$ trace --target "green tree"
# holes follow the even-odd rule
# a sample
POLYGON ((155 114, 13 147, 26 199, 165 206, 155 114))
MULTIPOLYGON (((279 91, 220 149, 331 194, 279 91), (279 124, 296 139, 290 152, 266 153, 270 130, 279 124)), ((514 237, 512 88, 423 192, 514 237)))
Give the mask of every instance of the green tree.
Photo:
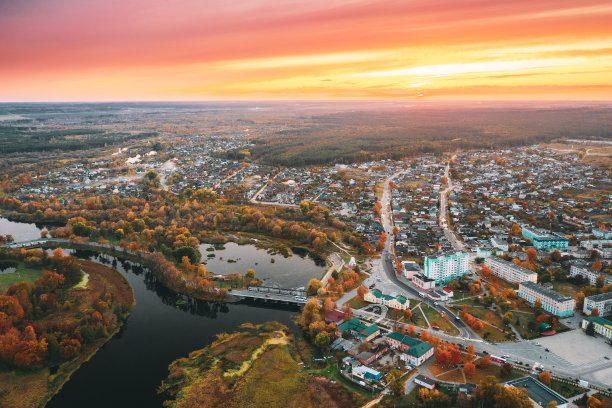
POLYGON ((319 347, 319 348, 323 349, 329 345, 331 341, 331 339, 329 335, 325 332, 321 332, 316 335, 314 342, 315 346, 319 347))
POLYGON ((586 329, 585 331, 587 335, 591 336, 595 336, 595 331, 594 324, 593 322, 589 322, 587 325, 586 329))

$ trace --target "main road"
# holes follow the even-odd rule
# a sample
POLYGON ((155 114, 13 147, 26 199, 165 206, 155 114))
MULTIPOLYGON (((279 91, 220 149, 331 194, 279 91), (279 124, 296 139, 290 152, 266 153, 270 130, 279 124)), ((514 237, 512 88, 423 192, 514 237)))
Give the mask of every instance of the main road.
POLYGON ((381 202, 381 223, 387 235, 385 246, 382 252, 380 261, 382 267, 388 280, 392 282, 399 288, 411 294, 417 299, 421 298, 423 302, 436 310, 440 313, 444 313, 460 332, 460 337, 468 339, 479 339, 479 337, 474 333, 460 320, 454 318, 455 315, 442 305, 435 305, 433 301, 426 297, 420 296, 425 293, 420 291, 417 288, 408 283, 401 281, 397 276, 393 261, 395 257, 394 250, 394 241, 392 211, 392 207, 390 185, 392 180, 404 172, 403 170, 393 174, 385 180, 381 202))

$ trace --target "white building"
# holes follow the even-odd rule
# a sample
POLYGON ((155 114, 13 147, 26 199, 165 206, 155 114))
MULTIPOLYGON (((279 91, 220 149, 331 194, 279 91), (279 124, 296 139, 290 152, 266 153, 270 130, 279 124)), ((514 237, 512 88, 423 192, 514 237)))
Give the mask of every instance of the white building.
POLYGON ((485 264, 495 275, 508 282, 516 284, 528 281, 537 282, 537 273, 531 271, 527 269, 504 260, 497 257, 489 257, 485 259, 485 264))
POLYGON ((570 276, 573 277, 580 275, 586 280, 588 280, 591 286, 595 286, 597 278, 600 276, 604 276, 604 286, 612 284, 612 276, 608 274, 593 270, 586 262, 582 261, 575 261, 570 268, 570 276))
POLYGON ((584 299, 583 314, 590 315, 592 311, 595 307, 598 311, 600 316, 606 316, 612 314, 612 292, 609 292, 600 294, 587 297, 584 299))
POLYGON ((522 298, 526 299, 532 306, 538 298, 542 304, 542 309, 554 315, 562 317, 573 315, 573 311, 575 306, 575 302, 573 298, 561 294, 531 281, 519 283, 519 289, 517 295, 522 298))
POLYGON ((426 256, 424 263, 424 275, 428 278, 434 280, 438 284, 444 283, 468 273, 469 262, 467 253, 450 251, 436 256, 426 256))

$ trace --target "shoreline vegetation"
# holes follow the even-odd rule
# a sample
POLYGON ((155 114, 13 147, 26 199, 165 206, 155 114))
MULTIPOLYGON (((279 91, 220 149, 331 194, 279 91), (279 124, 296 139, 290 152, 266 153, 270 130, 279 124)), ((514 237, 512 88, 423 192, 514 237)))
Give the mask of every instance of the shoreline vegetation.
POLYGON ((248 323, 241 326, 239 331, 230 334, 224 333, 218 335, 217 340, 202 349, 191 352, 188 357, 177 359, 169 365, 169 374, 159 387, 158 392, 171 398, 164 403, 165 407, 179 408, 196 407, 242 407, 247 400, 252 407, 286 407, 290 408, 343 407, 349 408, 362 406, 366 399, 361 395, 351 391, 338 382, 331 380, 306 366, 310 362, 302 361, 300 347, 311 347, 299 342, 287 327, 277 322, 270 322, 258 325, 248 323))
MULTIPOLYGON (((0 370, 0 405, 7 408, 42 407, 58 392, 80 366, 87 361, 122 328, 135 303, 133 291, 126 278, 117 270, 95 262, 80 260, 81 269, 88 275, 87 285, 83 287, 72 287, 67 289, 61 295, 66 301, 79 306, 66 311, 64 306, 45 318, 51 328, 55 320, 64 319, 64 325, 86 315, 96 308, 92 315, 93 325, 96 329, 96 334, 88 341, 85 337, 89 336, 84 329, 90 326, 83 326, 83 332, 79 332, 82 343, 78 349, 71 348, 72 356, 62 362, 47 362, 41 366, 24 369, 9 370, 5 368, 0 370), (104 305, 97 305, 102 301, 112 307, 120 316, 111 311, 100 313, 96 309, 105 310, 104 305), (99 315, 102 320, 95 322, 99 315)), ((68 349, 75 344, 62 342, 64 346, 54 352, 62 353, 61 359, 68 356, 68 349)), ((52 346, 46 346, 47 353, 54 353, 52 346)), ((53 356, 47 356, 45 361, 49 361, 53 356)), ((32 321, 33 326, 38 322, 32 321)))

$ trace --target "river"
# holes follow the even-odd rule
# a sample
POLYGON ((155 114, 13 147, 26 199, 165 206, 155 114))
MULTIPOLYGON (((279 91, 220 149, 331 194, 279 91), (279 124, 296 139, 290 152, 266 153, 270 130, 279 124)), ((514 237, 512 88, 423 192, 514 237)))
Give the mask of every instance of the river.
POLYGON ((153 274, 139 264, 88 251, 74 251, 75 256, 111 265, 125 275, 134 290, 136 304, 122 329, 87 362, 82 365, 47 406, 53 408, 78 407, 115 407, 149 407, 154 408, 161 407, 165 396, 157 394, 156 389, 167 375, 169 363, 211 343, 219 333, 236 331, 242 323, 258 323, 275 320, 289 326, 300 311, 293 307, 266 307, 260 304, 219 304, 192 299, 172 292, 160 284, 153 274), (186 304, 176 305, 178 299, 187 300, 186 304))

